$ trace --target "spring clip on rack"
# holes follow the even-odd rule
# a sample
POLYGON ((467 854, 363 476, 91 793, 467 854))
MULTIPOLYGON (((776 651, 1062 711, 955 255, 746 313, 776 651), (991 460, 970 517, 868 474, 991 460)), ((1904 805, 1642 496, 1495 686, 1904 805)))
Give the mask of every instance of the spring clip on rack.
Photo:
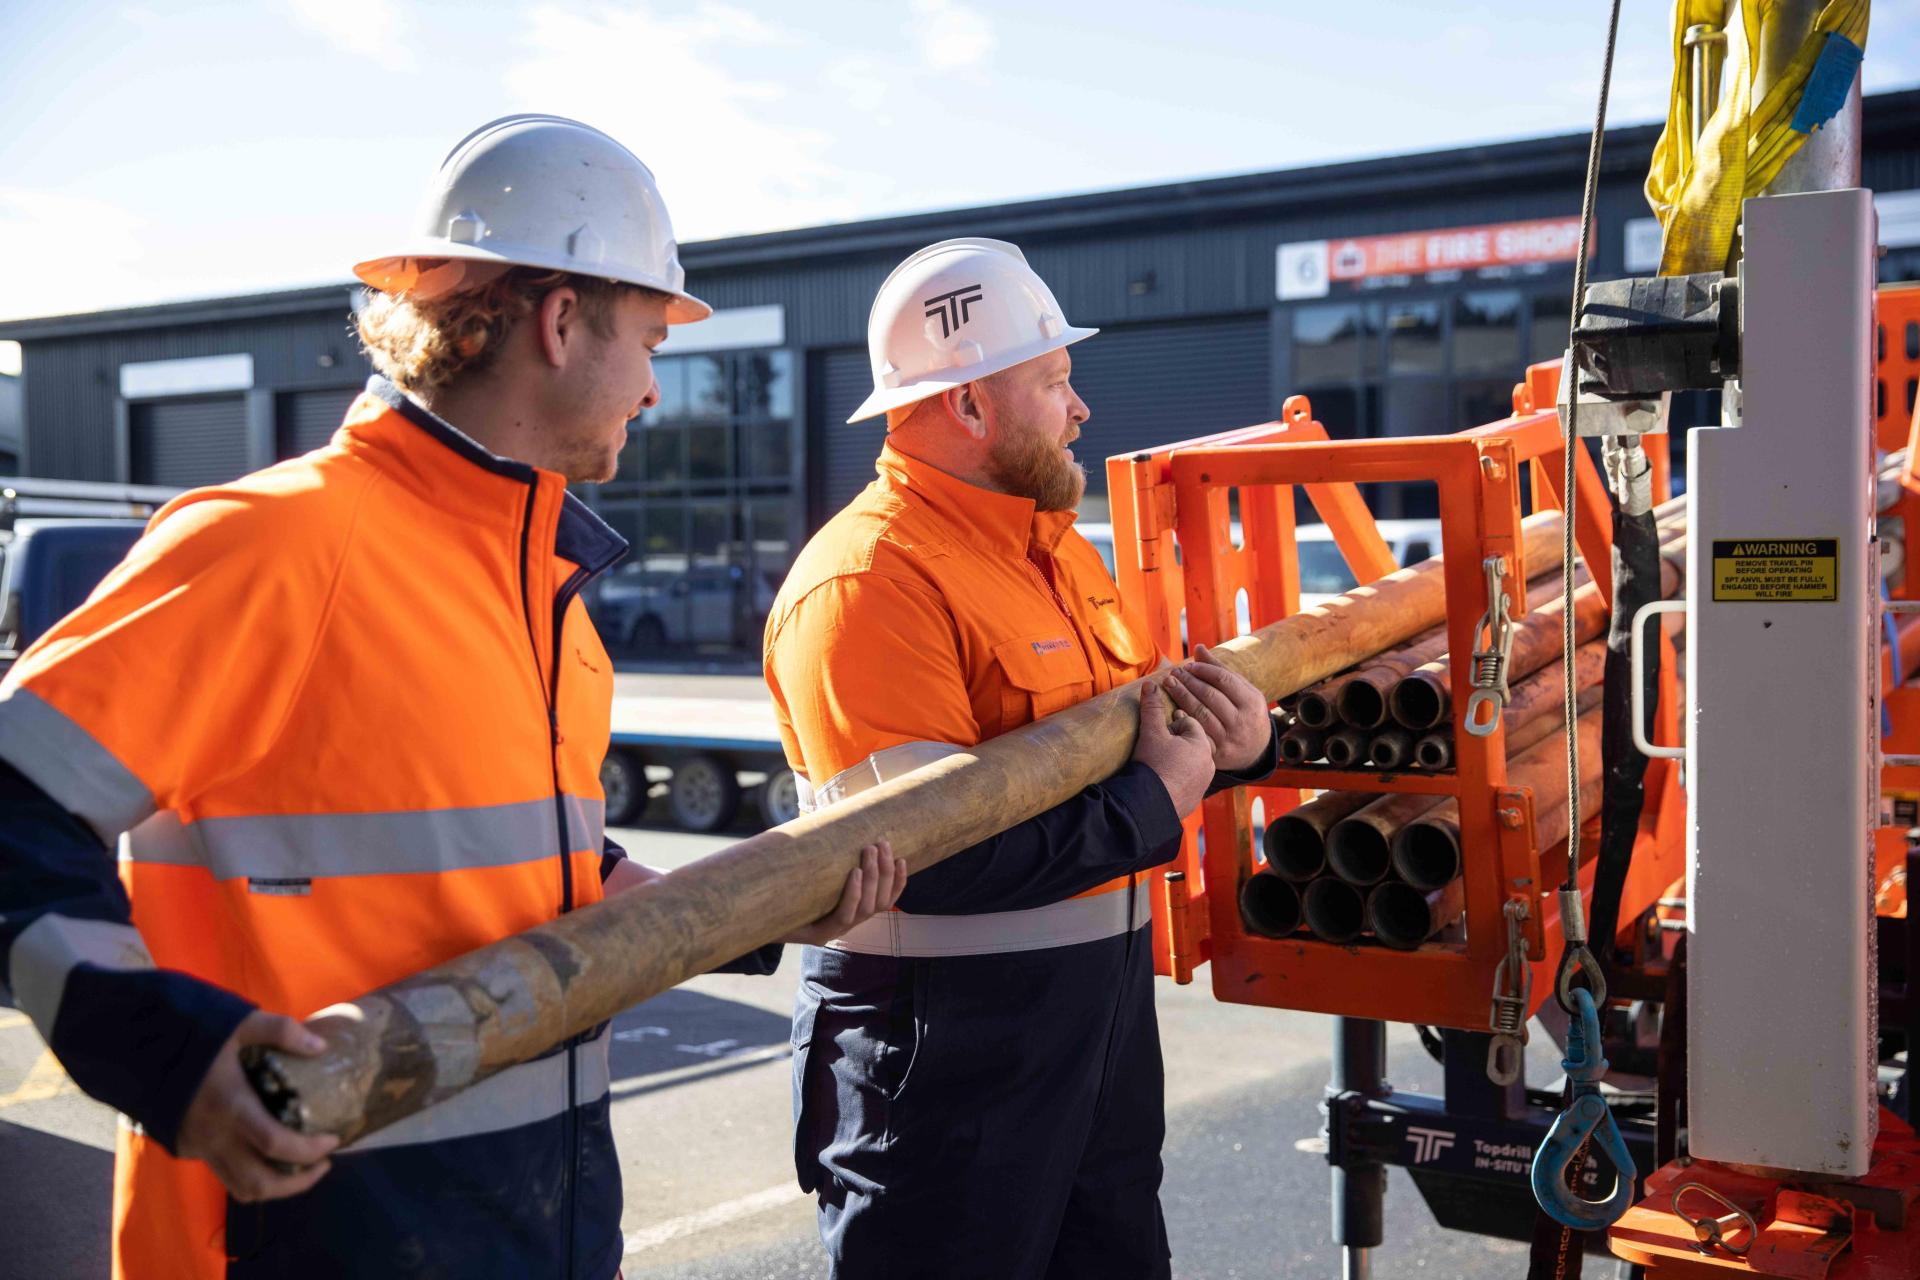
POLYGON ((1513 638, 1510 597, 1505 589, 1506 563, 1504 556, 1493 556, 1484 561, 1488 607, 1475 632, 1476 639, 1485 634, 1488 643, 1486 648, 1476 648, 1473 657, 1473 687, 1462 723, 1467 732, 1479 737, 1489 736, 1497 727, 1510 695, 1507 677, 1513 638))

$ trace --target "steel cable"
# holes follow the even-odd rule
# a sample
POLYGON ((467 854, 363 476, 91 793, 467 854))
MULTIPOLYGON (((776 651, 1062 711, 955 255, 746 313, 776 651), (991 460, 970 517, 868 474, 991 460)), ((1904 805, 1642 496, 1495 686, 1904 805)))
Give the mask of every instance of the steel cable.
MULTIPOLYGON (((1563 497, 1564 509, 1562 579, 1563 598, 1567 603, 1563 610, 1564 720, 1567 730, 1568 832, 1564 891, 1577 893, 1581 822, 1578 735, 1572 730, 1578 719, 1577 694, 1573 677, 1577 644, 1572 598, 1576 589, 1575 486, 1577 453, 1585 447, 1578 433, 1578 361, 1570 361, 1566 374, 1574 384, 1563 389, 1568 401, 1563 497)), ((1570 345, 1582 312, 1606 116, 1621 0, 1612 0, 1597 110, 1586 167, 1569 330, 1570 345)))

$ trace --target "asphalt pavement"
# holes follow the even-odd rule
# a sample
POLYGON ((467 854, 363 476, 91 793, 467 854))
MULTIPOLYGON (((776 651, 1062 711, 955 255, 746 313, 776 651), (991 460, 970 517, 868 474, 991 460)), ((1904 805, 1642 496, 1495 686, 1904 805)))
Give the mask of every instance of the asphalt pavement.
MULTIPOLYGON (((791 952, 777 974, 762 978, 722 975, 700 978, 628 1011, 615 1021, 613 1111, 626 1189, 627 1280, 800 1280, 826 1276, 824 1259, 814 1235, 812 1204, 795 1186, 791 1158, 788 1022, 797 964, 791 952)), ((1332 1028, 1325 1017, 1220 1003, 1214 999, 1202 978, 1187 988, 1162 982, 1158 998, 1169 1078, 1165 1203, 1178 1278, 1338 1277, 1338 1253, 1329 1242, 1328 1171, 1313 1146, 1332 1028)), ((0 1278, 106 1277, 114 1114, 76 1092, 21 1014, 0 1006, 0 1278)), ((1525 1275, 1525 1251, 1518 1245, 1448 1232, 1436 1226, 1405 1175, 1395 1170, 1388 1189, 1387 1242, 1374 1256, 1373 1275, 1490 1280, 1525 1275)), ((642 827, 615 833, 627 849, 654 865, 678 866, 730 840, 642 827)), ((1402 1028, 1390 1040, 1389 1078, 1400 1088, 1438 1090, 1439 1071, 1402 1028)), ((1550 1079, 1553 1058, 1536 1050, 1530 1073, 1550 1079)), ((1590 1264, 1589 1275, 1612 1275, 1611 1266, 1590 1264)))

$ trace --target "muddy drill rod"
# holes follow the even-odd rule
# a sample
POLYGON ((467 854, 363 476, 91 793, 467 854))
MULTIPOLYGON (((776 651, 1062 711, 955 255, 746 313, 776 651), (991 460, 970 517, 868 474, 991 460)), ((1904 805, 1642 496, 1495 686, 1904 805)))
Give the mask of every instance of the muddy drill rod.
MULTIPOLYGON (((293 1128, 352 1140, 399 1120, 611 1018, 621 1010, 773 940, 831 911, 861 848, 886 838, 914 872, 1047 810, 1124 766, 1137 734, 1140 683, 1136 681, 729 847, 647 885, 573 912, 312 1016, 308 1025, 329 1044, 315 1059, 270 1052, 249 1055, 249 1074, 271 1109, 293 1128)), ((1444 573, 1437 557, 1215 648, 1218 658, 1273 700, 1298 690, 1437 626, 1445 611, 1444 573)), ((1559 563, 1562 518, 1544 511, 1524 522, 1525 577, 1559 563)))

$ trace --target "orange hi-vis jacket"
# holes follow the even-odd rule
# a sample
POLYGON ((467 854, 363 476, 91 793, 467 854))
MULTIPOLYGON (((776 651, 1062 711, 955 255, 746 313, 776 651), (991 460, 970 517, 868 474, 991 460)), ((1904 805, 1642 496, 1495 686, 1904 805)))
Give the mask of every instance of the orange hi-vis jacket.
MULTIPOLYGON (((976 487, 896 450, 888 443, 877 462, 878 477, 808 543, 782 587, 768 622, 765 666, 787 757, 803 784, 803 802, 816 809, 1144 675, 1159 664, 1144 626, 1129 615, 1097 551, 1073 529, 1073 512, 1038 512, 1030 500, 976 487)), ((884 913, 831 944, 840 949, 900 955, 964 954, 1066 945, 1124 933, 1144 922, 1146 894, 1125 893, 1136 879, 1130 871, 1050 902, 1007 910, 884 913)), ((1156 779, 1146 780, 1157 808, 1150 816, 1156 840, 1178 835, 1177 821, 1156 779)))
MULTIPOLYGON (((176 498, 91 598, 25 655, 0 688, 0 758, 113 844, 132 917, 52 903, 12 945, 10 983, 55 1050, 85 1040, 96 1059, 120 1052, 134 1072, 142 1033, 88 1021, 115 982, 177 970, 273 1011, 302 1017, 601 899, 603 803, 598 774, 609 736, 612 669, 577 592, 625 551, 625 543, 567 492, 562 476, 494 456, 376 377, 328 446, 254 475, 176 498)), ((619 1267, 621 1193, 607 1125, 607 1045, 604 1027, 341 1151, 315 1190, 290 1200, 234 1206, 206 1165, 172 1157, 152 1130, 171 1138, 180 1107, 120 1132, 115 1189, 115 1274, 146 1280, 255 1276, 444 1274, 612 1277, 619 1267)))

